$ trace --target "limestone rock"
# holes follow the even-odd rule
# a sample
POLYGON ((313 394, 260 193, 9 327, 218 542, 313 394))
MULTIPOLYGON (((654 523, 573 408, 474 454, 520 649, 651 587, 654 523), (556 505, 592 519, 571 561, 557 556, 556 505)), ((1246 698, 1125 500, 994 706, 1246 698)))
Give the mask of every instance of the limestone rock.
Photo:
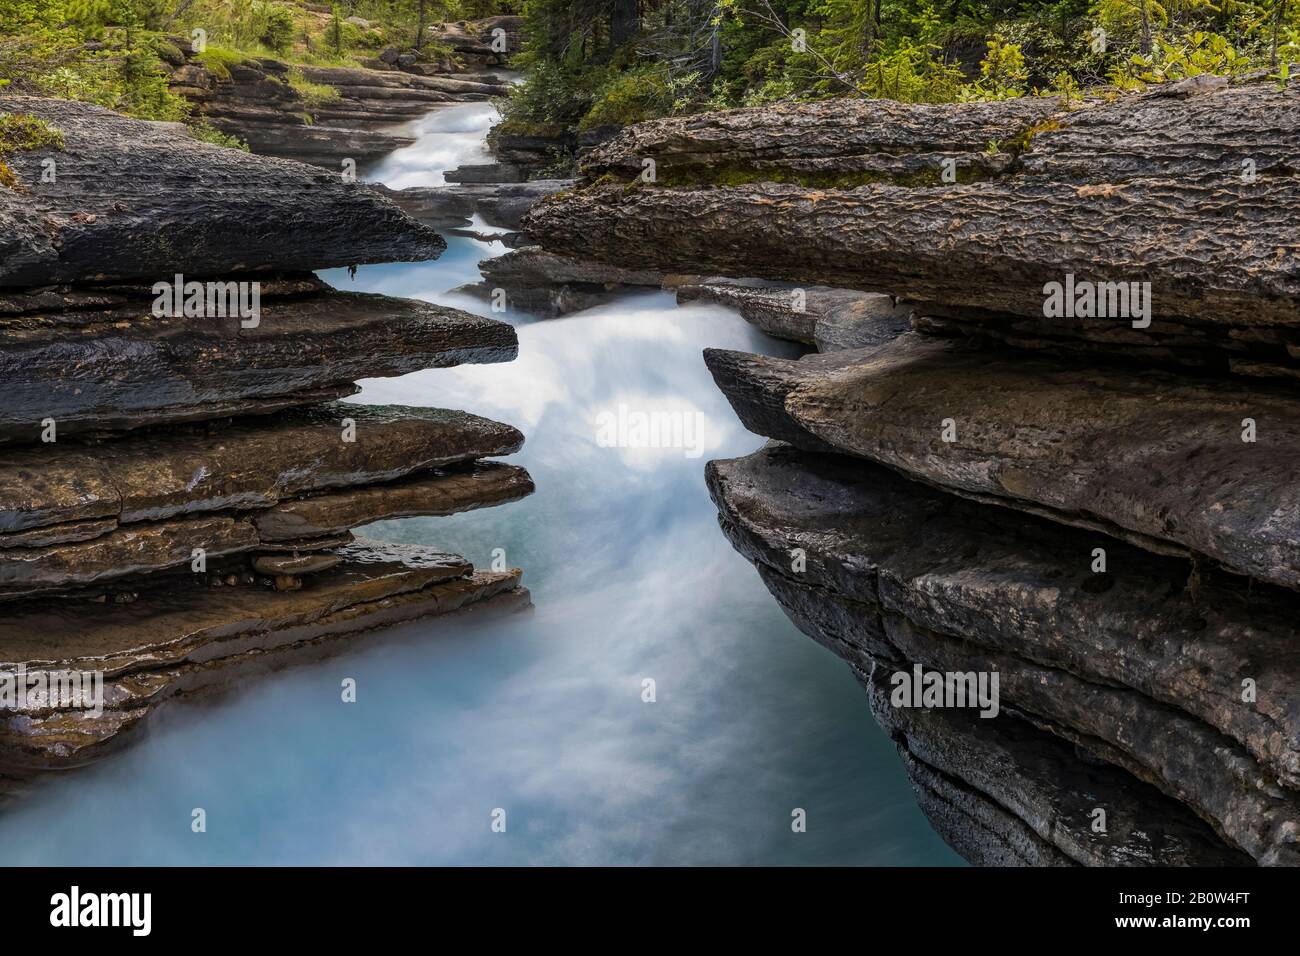
POLYGON ((747 458, 709 464, 708 479, 724 530, 741 553, 757 564, 765 582, 800 627, 857 667, 869 670, 875 660, 916 661, 938 670, 1000 674, 1002 708, 1015 707, 1043 727, 1165 791, 1209 820, 1230 842, 1269 863, 1296 859, 1300 819, 1300 660, 1293 643, 1297 596, 1281 589, 1247 589, 1226 576, 1211 577, 1197 594, 1188 594, 1180 562, 1157 557, 1092 534, 951 497, 866 463, 774 446, 747 458), (1098 544, 1107 547, 1108 573, 1096 575, 1090 568, 1098 544), (1260 704, 1242 699, 1242 676, 1258 681, 1260 704), (804 558, 796 568, 790 556, 797 547, 804 558))
POLYGON ((710 301, 736 308, 745 319, 768 334, 778 338, 815 345, 822 352, 882 344, 910 329, 911 306, 897 303, 888 295, 822 287, 775 286, 754 280, 736 280, 723 277, 702 277, 676 284, 678 304, 694 301, 710 301))
POLYGON ((0 620, 0 671, 62 669, 104 672, 105 710, 98 716, 65 706, 9 715, 0 720, 0 769, 16 775, 83 765, 128 743, 160 704, 182 696, 187 699, 219 689, 234 680, 325 657, 351 646, 356 635, 411 620, 475 608, 506 610, 526 609, 529 601, 518 572, 475 572, 463 559, 415 547, 366 544, 343 550, 341 565, 308 578, 300 590, 284 592, 258 588, 211 588, 179 578, 172 587, 150 592, 128 606, 109 606, 88 617, 83 609, 65 604, 23 609, 0 620))
POLYGON ((307 270, 363 263, 433 259, 446 247, 441 238, 368 189, 319 170, 195 141, 179 124, 137 121, 87 103, 27 97, 0 98, 0 111, 29 113, 45 120, 64 135, 65 149, 21 151, 6 158, 25 191, 0 191, 0 288, 85 280, 136 278, 152 283, 180 273, 194 277, 272 269, 307 270), (57 161, 57 181, 41 183, 42 159, 57 161))
POLYGON ((54 418, 60 434, 99 430, 123 430, 168 423, 272 411, 352 393, 355 380, 468 363, 509 361, 516 356, 518 336, 508 324, 420 301, 324 289, 304 294, 269 297, 261 306, 260 324, 250 328, 238 314, 223 318, 154 316, 152 295, 139 288, 117 288, 100 292, 103 302, 92 308, 82 304, 83 290, 65 290, 65 309, 33 309, 0 322, 0 376, 8 385, 8 398, 0 412, 0 441, 38 441, 44 420, 54 418))
POLYGON ((1041 358, 965 349, 953 343, 909 334, 880 349, 835 353, 816 362, 793 362, 715 351, 705 353, 716 380, 751 429, 816 450, 829 448, 871 459, 958 494, 1050 516, 1057 521, 1101 530, 1158 552, 1203 554, 1244 575, 1290 587, 1300 587, 1300 493, 1293 479, 1300 467, 1300 405, 1282 395, 1246 384, 1231 387, 1154 372, 1139 377, 1122 368, 1085 368, 1041 358), (1243 420, 1260 423, 1256 442, 1243 442, 1243 420), (951 420, 950 440, 944 440, 945 420, 951 420))

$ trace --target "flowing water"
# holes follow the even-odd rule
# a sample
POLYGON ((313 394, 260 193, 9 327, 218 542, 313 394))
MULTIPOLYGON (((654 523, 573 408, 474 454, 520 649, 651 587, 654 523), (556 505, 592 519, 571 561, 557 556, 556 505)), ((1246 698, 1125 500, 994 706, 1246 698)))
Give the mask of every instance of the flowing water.
MULTIPOLYGON (((670 295, 650 291, 566 318, 542 321, 508 313, 519 332, 520 356, 514 363, 432 371, 365 383, 361 401, 461 408, 515 424, 529 437, 516 461, 532 473, 539 491, 525 501, 457 516, 384 522, 364 530, 369 537, 439 546, 488 566, 496 552, 523 569, 537 610, 508 617, 419 622, 364 638, 346 655, 249 684, 213 705, 164 709, 142 743, 86 771, 45 780, 30 797, 0 816, 0 862, 11 864, 959 864, 919 813, 894 748, 870 717, 866 696, 843 663, 797 631, 720 531, 702 477, 705 460, 747 454, 763 442, 742 428, 706 371, 699 353, 711 346, 790 354, 720 306, 676 307, 670 295), (682 450, 600 447, 596 416, 619 407, 703 415, 702 457, 682 450), (358 680, 358 702, 341 703, 342 678, 358 680), (191 811, 206 810, 207 833, 191 833, 191 811), (793 809, 806 810, 807 832, 791 832, 793 809), (506 833, 490 827, 497 809, 505 810, 506 833), (655 702, 643 702, 644 680, 655 680, 655 702)), ((446 292, 478 278, 477 261, 505 251, 499 244, 454 237, 439 261, 325 272, 338 287, 414 297, 486 313, 485 304, 446 292)), ((371 171, 392 186, 435 184, 447 167, 484 160, 483 136, 496 114, 481 104, 440 109, 418 125, 419 140, 371 171)))

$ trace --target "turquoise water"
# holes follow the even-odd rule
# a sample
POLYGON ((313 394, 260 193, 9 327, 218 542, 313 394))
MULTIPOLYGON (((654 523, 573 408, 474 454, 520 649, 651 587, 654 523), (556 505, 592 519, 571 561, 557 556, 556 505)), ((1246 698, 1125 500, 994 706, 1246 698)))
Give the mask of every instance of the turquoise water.
MULTIPOLYGON (((919 813, 893 747, 871 719, 865 696, 843 663, 798 632, 720 532, 702 479, 704 461, 749 453, 763 442, 740 426, 699 358, 706 345, 783 354, 788 349, 717 306, 675 307, 670 295, 649 291, 568 318, 540 321, 509 313, 520 332, 520 358, 512 364, 437 370, 365 383, 361 401, 457 407, 510 422, 529 436, 516 461, 531 471, 539 491, 522 502, 447 518, 388 521, 364 530, 370 537, 435 545, 488 565, 497 549, 524 571, 536 610, 502 619, 419 622, 366 638, 349 654, 252 683, 214 705, 165 709, 141 744, 88 770, 43 781, 31 797, 0 816, 0 862, 7 864, 960 864, 919 813), (703 414, 706 451, 696 459, 677 449, 605 448, 596 441, 596 416, 623 403, 641 409, 703 414), (338 688, 346 676, 357 680, 358 702, 342 704, 338 688), (189 829, 195 806, 207 811, 207 833, 189 829), (791 832, 793 809, 806 810, 807 832, 791 832), (655 680, 656 701, 641 699, 645 679, 655 680), (496 810, 505 810, 506 832, 491 830, 496 810)), ((483 304, 446 295, 446 289, 477 279, 476 261, 501 247, 455 238, 438 262, 324 273, 338 287, 411 296, 487 311, 483 304)))

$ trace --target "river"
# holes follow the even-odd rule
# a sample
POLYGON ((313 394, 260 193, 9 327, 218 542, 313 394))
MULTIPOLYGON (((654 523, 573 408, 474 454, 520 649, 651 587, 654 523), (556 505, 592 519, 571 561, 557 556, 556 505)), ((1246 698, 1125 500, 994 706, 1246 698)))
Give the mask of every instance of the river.
MULTIPOLYGON (((496 553, 524 571, 537 609, 510 617, 419 622, 361 639, 347 655, 251 683, 213 704, 163 709, 146 740, 90 769, 41 781, 32 795, 0 815, 0 862, 7 864, 742 864, 961 865, 920 814, 892 744, 872 721, 866 696, 843 663, 792 627, 750 566, 721 535, 702 477, 705 460, 747 454, 763 442, 743 429, 702 365, 707 345, 788 355, 790 347, 760 334, 732 312, 712 305, 677 307, 669 293, 647 292, 565 318, 540 321, 516 312, 502 316, 519 328, 520 356, 510 364, 435 370, 365 383, 359 401, 461 408, 514 424, 529 437, 516 462, 530 469, 539 491, 522 502, 452 517, 390 521, 364 529, 369 537, 435 545, 488 566, 496 553), (620 406, 703 416, 702 457, 665 449, 601 447, 596 417, 620 406), (357 703, 341 702, 342 678, 357 679, 357 703), (191 813, 206 810, 207 832, 191 832, 191 813), (795 809, 806 812, 806 833, 791 829, 795 809), (504 810, 505 832, 493 832, 494 812, 504 810), (642 699, 647 679, 654 681, 655 701, 642 699)), ((488 159, 483 140, 496 112, 482 103, 443 108, 415 125, 419 140, 380 163, 369 175, 396 187, 439 184, 447 168, 488 159)), ((413 297, 487 313, 487 305, 446 291, 478 279, 477 261, 505 251, 502 244, 453 237, 439 261, 323 272, 337 287, 413 297)))

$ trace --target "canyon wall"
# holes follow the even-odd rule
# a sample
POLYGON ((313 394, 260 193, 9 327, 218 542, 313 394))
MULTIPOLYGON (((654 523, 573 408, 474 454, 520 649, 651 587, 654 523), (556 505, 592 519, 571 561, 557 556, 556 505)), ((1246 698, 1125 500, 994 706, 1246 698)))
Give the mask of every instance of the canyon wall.
POLYGON ((586 157, 583 182, 536 205, 523 225, 552 255, 696 276, 678 280, 679 297, 725 302, 767 332, 818 348, 798 361, 710 349, 704 359, 744 424, 772 442, 747 458, 710 462, 706 476, 724 532, 803 631, 847 661, 863 684, 878 722, 896 742, 921 807, 944 838, 971 862, 996 865, 1296 864, 1300 859, 1300 493, 1300 89, 1254 75, 1233 81, 1201 77, 1143 94, 931 106, 865 101, 773 106, 657 121, 630 128, 586 157), (996 679, 995 707, 970 697, 996 679))

